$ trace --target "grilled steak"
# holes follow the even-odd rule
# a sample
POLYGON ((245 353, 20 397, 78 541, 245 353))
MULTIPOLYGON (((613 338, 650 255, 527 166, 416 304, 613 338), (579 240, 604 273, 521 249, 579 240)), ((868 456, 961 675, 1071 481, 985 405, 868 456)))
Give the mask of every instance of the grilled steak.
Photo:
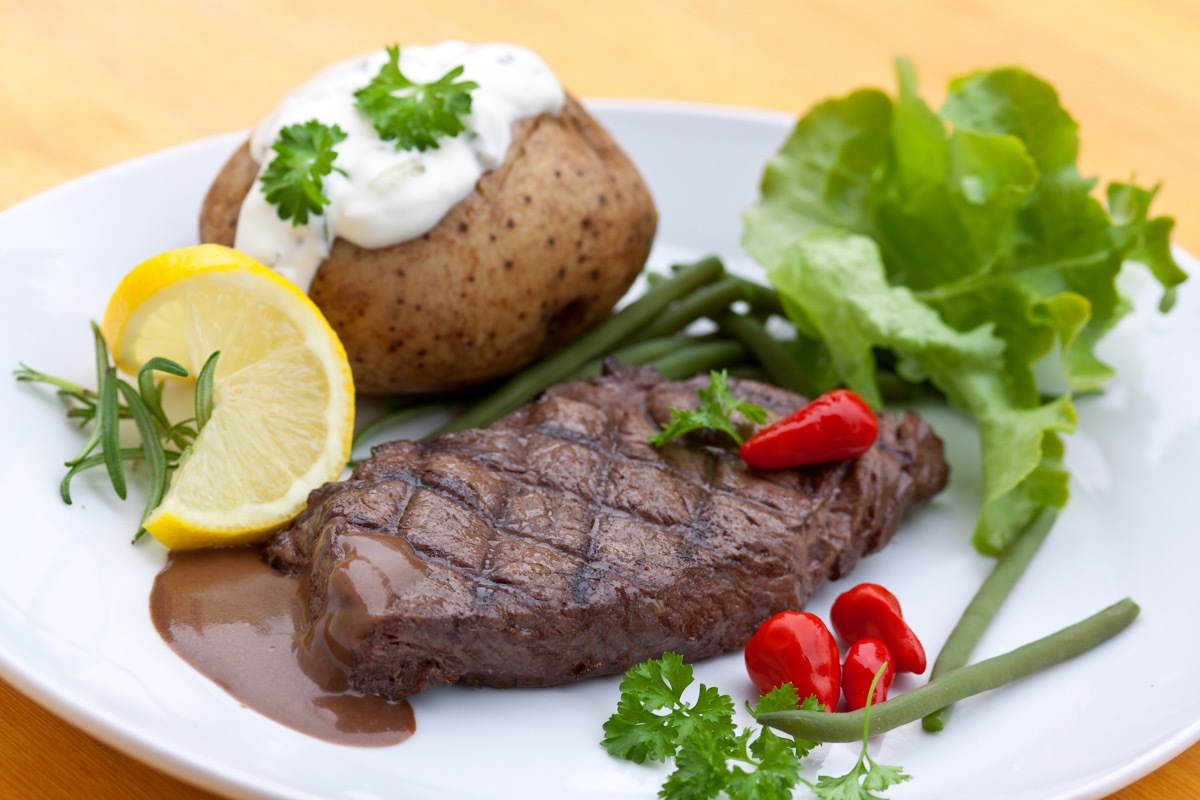
MULTIPOLYGON (((862 556, 889 541, 904 510, 927 500, 946 485, 947 471, 940 440, 915 414, 882 414, 879 441, 862 459, 814 468, 768 472, 751 470, 722 442, 694 438, 656 450, 646 442, 676 407, 693 407, 706 378, 667 383, 650 368, 615 370, 603 377, 560 385, 486 429, 381 445, 344 481, 314 491, 307 509, 291 528, 278 534, 268 547, 268 561, 307 582, 315 639, 345 666, 352 687, 394 698, 457 681, 499 687, 552 685, 620 671, 672 649, 693 660, 741 647, 763 620, 779 610, 801 607, 821 582, 847 573, 862 556)), ((761 383, 730 380, 733 392, 782 416, 802 405, 803 398, 761 383)))

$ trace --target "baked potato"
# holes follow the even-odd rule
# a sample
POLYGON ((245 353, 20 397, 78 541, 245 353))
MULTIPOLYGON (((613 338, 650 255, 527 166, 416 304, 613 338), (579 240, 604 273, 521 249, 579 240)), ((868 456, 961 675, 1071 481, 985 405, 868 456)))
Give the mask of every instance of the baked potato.
MULTIPOLYGON (((658 222, 653 200, 635 167, 602 127, 570 96, 559 113, 518 120, 504 164, 483 174, 470 194, 450 210, 435 227, 419 237, 388 247, 367 250, 339 237, 317 271, 308 292, 342 339, 350 359, 358 391, 367 394, 422 394, 472 386, 503 377, 569 341, 605 318, 645 264, 658 222)), ((241 201, 255 188, 259 167, 246 144, 237 151, 220 172, 202 204, 200 239, 233 246, 241 201)))

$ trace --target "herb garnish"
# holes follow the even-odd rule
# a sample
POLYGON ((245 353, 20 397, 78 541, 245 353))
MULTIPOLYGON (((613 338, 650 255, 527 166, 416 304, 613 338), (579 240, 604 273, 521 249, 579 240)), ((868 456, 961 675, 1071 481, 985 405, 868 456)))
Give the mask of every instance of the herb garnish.
MULTIPOLYGON (((195 417, 171 424, 162 406, 163 383, 154 381, 156 372, 182 377, 188 377, 188 371, 174 360, 158 357, 146 362, 138 372, 137 388, 117 376, 98 326, 92 323, 98 390, 91 390, 74 383, 37 371, 22 363, 14 373, 17 380, 51 385, 68 404, 67 417, 79 420, 80 428, 92 423, 90 436, 78 454, 64 464, 69 468, 60 485, 60 494, 65 504, 71 504, 70 483, 76 474, 92 467, 104 465, 115 493, 124 501, 127 491, 124 461, 145 461, 150 473, 151 485, 141 522, 159 505, 166 491, 170 474, 186 456, 213 409, 213 380, 219 352, 214 352, 201 369, 195 387, 195 417), (119 424, 122 419, 133 419, 141 446, 121 448, 119 438, 119 424)), ((138 540, 146 531, 140 524, 133 541, 138 540)))
POLYGON ((841 776, 819 775, 816 784, 812 786, 814 793, 822 800, 882 800, 874 792, 884 790, 891 786, 912 779, 900 766, 883 764, 874 760, 870 755, 868 747, 871 699, 888 665, 880 666, 870 684, 866 697, 866 704, 863 708, 863 729, 859 757, 850 771, 841 776))
POLYGON ((699 389, 697 393, 699 404, 695 410, 690 411, 671 408, 672 419, 664 429, 648 439, 653 446, 661 447, 678 437, 698 429, 712 429, 725 432, 740 445, 744 439, 732 419, 733 412, 739 412, 749 421, 760 424, 767 420, 767 412, 762 407, 732 397, 728 384, 727 371, 710 371, 710 384, 706 387, 699 389))
MULTIPOLYGON (((867 754, 867 727, 864 723, 863 747, 856 765, 844 777, 819 776, 815 784, 801 776, 801 762, 819 743, 782 736, 768 728, 737 730, 733 718, 733 699, 701 683, 695 703, 684 702, 683 694, 693 681, 693 670, 678 653, 666 652, 660 659, 646 661, 629 670, 621 683, 618 709, 604 725, 603 745, 613 756, 638 762, 675 760, 676 768, 659 791, 659 797, 698 800, 716 797, 723 792, 734 800, 790 800, 794 786, 804 783, 820 800, 879 800, 875 793, 909 778, 900 768, 877 763, 867 754)), ((824 711, 813 696, 801 703, 792 684, 785 684, 761 697, 752 712, 755 716, 769 712, 801 710, 824 711)))
POLYGON ((323 178, 333 171, 344 172, 332 164, 337 158, 336 147, 347 135, 338 125, 328 126, 313 118, 305 123, 285 126, 271 148, 277 154, 268 164, 260 178, 263 193, 269 203, 276 205, 279 219, 291 219, 293 227, 307 224, 310 213, 319 214, 330 201, 324 194, 323 178))
MULTIPOLYGON (((438 149, 440 137, 454 137, 466 129, 461 117, 470 113, 473 104, 470 92, 479 87, 475 81, 458 81, 465 68, 460 64, 432 83, 413 82, 399 68, 399 46, 387 47, 388 60, 370 82, 355 92, 355 106, 367 116, 382 139, 395 141, 397 150, 417 150, 438 149)), ((336 146, 348 136, 338 125, 326 125, 316 119, 284 127, 271 147, 275 154, 259 179, 267 202, 276 205, 279 219, 290 219, 293 226, 307 225, 310 214, 319 214, 330 201, 324 194, 323 178, 335 170, 344 175, 344 171, 334 165, 337 155, 336 146)))
POLYGON ((388 59, 369 84, 355 92, 356 105, 371 121, 382 140, 396 140, 396 150, 415 150, 438 149, 440 137, 454 137, 466 129, 460 117, 470 113, 472 105, 471 92, 479 87, 474 81, 455 81, 464 71, 463 66, 456 66, 433 83, 417 83, 406 77, 399 68, 399 46, 387 47, 388 59))

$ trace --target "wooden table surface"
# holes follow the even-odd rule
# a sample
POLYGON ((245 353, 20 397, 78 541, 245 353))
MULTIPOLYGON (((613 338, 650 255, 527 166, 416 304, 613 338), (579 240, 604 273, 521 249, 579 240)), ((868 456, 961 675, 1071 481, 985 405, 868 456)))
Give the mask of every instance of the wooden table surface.
MULTIPOLYGON (((574 0, 439 0, 422 3, 372 0, 178 0, 168 3, 145 0, 0 0, 0 209, 89 171, 159 149, 255 124, 288 89, 328 62, 394 43, 430 43, 447 38, 512 41, 535 48, 579 97, 667 98, 799 112, 818 100, 866 84, 892 87, 891 57, 905 53, 915 60, 927 96, 937 101, 949 77, 982 67, 1018 62, 1052 81, 1083 128, 1083 172, 1164 184, 1157 208, 1178 217, 1175 241, 1200 253, 1200 3, 1195 0, 1042 0, 1038 2, 929 0, 724 0, 574 0)), ((211 794, 185 785, 100 744, 0 682, 0 798, 212 798, 211 794)), ((1114 796, 1123 800, 1200 796, 1199 745, 1114 796)))

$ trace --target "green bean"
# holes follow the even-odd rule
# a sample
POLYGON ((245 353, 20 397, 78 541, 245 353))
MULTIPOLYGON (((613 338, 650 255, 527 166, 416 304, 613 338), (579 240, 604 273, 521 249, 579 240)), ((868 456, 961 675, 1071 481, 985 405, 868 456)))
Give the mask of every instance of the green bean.
POLYGON ((637 341, 670 336, 682 330, 698 319, 713 316, 727 309, 733 303, 743 297, 743 293, 740 280, 732 277, 727 277, 700 288, 677 301, 669 307, 654 321, 635 336, 637 341))
POLYGON ((358 448, 363 443, 393 428, 425 417, 429 415, 449 408, 453 403, 442 401, 405 406, 380 416, 358 431, 353 438, 352 449, 358 448))
MULTIPOLYGON (((700 349, 700 345, 713 344, 704 337, 666 337, 640 341, 615 351, 610 355, 619 363, 629 365, 652 363, 678 351, 684 352, 684 359, 697 359, 705 363, 715 360, 721 362, 742 357, 745 353, 739 348, 734 350, 727 341, 724 347, 700 349)), ((354 449, 392 428, 423 418, 431 414, 451 408, 454 402, 440 401, 403 405, 377 418, 356 433, 353 442, 354 449)), ((585 364, 565 379, 600 376, 604 359, 596 359, 585 364)), ((668 359, 668 367, 673 363, 668 359)))
POLYGON ((668 380, 680 380, 721 367, 740 363, 746 358, 747 352, 740 343, 728 341, 717 341, 692 345, 664 356, 651 362, 661 375, 668 380))
MULTIPOLYGON (((772 315, 787 318, 783 304, 776 290, 771 287, 743 277, 731 275, 729 279, 737 282, 740 288, 739 297, 734 298, 744 300, 759 314, 772 315)), ((648 285, 652 286, 668 279, 667 276, 657 273, 647 273, 645 277, 648 285)))
POLYGON ((723 332, 742 343, 754 356, 771 378, 771 382, 790 391, 809 397, 814 397, 819 393, 799 368, 782 343, 772 337, 761 322, 747 315, 726 312, 715 317, 715 321, 723 332))
MULTIPOLYGON (((1126 598, 1080 622, 1004 654, 944 674, 923 686, 869 708, 869 735, 876 735, 915 721, 935 711, 970 696, 994 689, 1042 669, 1062 662, 1086 652, 1111 638, 1129 626, 1139 613, 1139 608, 1130 598, 1126 598)), ((784 711, 760 714, 757 718, 758 722, 784 731, 798 738, 827 742, 852 742, 862 739, 865 711, 861 709, 853 712, 830 713, 821 711, 784 711)))
MULTIPOLYGON (((1023 533, 1008 546, 963 612, 942 648, 931 670, 930 681, 934 681, 941 675, 965 666, 976 645, 1041 545, 1055 521, 1057 513, 1055 509, 1047 508, 1031 521, 1023 533)), ((927 732, 941 731, 950 707, 946 707, 924 717, 922 725, 927 732)))
POLYGON ((615 351, 607 356, 589 361, 567 377, 569 379, 600 376, 605 359, 611 357, 621 364, 628 365, 638 365, 652 362, 670 353, 688 346, 697 340, 687 337, 677 337, 670 336, 663 338, 655 338, 636 342, 615 351))
POLYGON ((400 395, 394 395, 378 398, 384 402, 385 409, 382 413, 386 414, 415 406, 421 406, 436 402, 448 405, 463 405, 479 400, 498 386, 500 382, 492 382, 463 388, 440 390, 436 394, 400 395))
POLYGON ((761 313, 787 318, 786 312, 777 292, 772 288, 744 278, 737 278, 741 286, 743 296, 753 309, 761 313))
POLYGON ((728 371, 729 377, 762 382, 770 382, 770 377, 762 367, 755 364, 741 365, 730 367, 728 371))
POLYGON ((698 288, 720 278, 724 270, 719 260, 708 258, 680 270, 675 276, 652 287, 643 296, 576 340, 533 365, 519 372, 490 394, 439 429, 436 433, 442 433, 487 425, 518 407, 546 388, 564 379, 584 364, 609 352, 636 334, 655 319, 673 302, 698 288))

